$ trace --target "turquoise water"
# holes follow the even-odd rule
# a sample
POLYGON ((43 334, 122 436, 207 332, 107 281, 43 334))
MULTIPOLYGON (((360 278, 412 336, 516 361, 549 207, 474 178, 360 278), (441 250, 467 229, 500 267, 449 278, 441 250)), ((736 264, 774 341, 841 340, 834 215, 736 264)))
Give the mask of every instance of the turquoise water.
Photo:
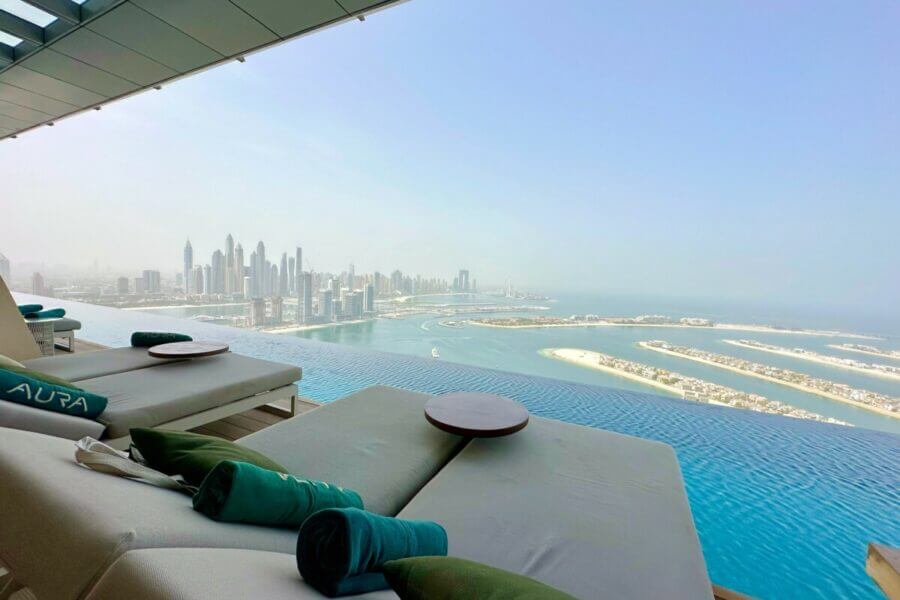
MULTIPOLYGON (((328 402, 369 385, 378 383, 435 393, 475 390, 504 394, 520 401, 534 414, 670 443, 678 455, 712 581, 761 598, 880 598, 880 594, 864 572, 866 545, 870 540, 900 546, 900 435, 864 428, 849 428, 693 403, 630 390, 603 387, 593 372, 572 367, 569 381, 524 374, 545 363, 555 370, 569 366, 532 356, 530 351, 515 351, 518 374, 450 362, 471 340, 463 340, 473 329, 451 330, 441 327, 433 340, 417 341, 419 334, 399 327, 395 334, 403 349, 430 356, 431 346, 438 346, 444 359, 438 360, 382 352, 284 335, 261 334, 139 312, 130 312, 52 300, 84 323, 83 337, 110 345, 125 345, 133 329, 178 329, 200 338, 227 341, 236 352, 303 366, 302 395, 328 402)), ((598 350, 611 345, 623 351, 640 352, 631 346, 635 338, 647 339, 637 328, 621 328, 598 334, 590 330, 565 330, 573 341, 596 342, 598 350)), ((525 342, 491 333, 475 336, 474 345, 484 345, 483 355, 496 357, 488 365, 505 364, 507 349, 525 342)), ((343 341, 369 341, 373 348, 383 343, 375 332, 382 321, 328 332, 343 341)), ((389 322, 396 327, 429 326, 428 318, 389 322)), ((652 336, 679 341, 662 330, 653 330, 652 336)), ((608 383, 624 389, 626 382, 613 377, 608 383)), ((538 337, 527 344, 540 348, 545 340, 538 337)), ((639 353, 641 361, 650 362, 651 353, 639 353)), ((692 345, 718 343, 697 338, 692 345)), ((677 370, 690 374, 686 364, 678 363, 677 370)))

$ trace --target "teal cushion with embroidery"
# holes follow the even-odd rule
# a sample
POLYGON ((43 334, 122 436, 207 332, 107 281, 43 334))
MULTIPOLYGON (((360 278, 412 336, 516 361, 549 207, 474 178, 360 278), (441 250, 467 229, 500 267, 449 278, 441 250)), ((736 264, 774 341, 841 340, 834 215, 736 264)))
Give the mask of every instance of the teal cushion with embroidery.
POLYGON ((58 384, 65 381, 54 378, 54 382, 37 378, 43 374, 36 373, 18 372, 5 368, 0 370, 0 399, 18 403, 40 409, 91 419, 96 419, 106 408, 108 400, 104 397, 73 386, 58 384))

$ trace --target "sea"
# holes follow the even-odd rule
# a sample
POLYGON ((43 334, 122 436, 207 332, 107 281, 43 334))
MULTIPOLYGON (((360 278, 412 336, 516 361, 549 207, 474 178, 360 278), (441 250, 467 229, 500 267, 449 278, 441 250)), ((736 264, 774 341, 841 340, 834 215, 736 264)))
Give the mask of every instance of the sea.
MULTIPOLYGON (((131 332, 139 329, 183 331, 199 339, 226 341, 235 352, 302 366, 301 395, 327 403, 375 383, 434 393, 471 390, 502 394, 521 402, 533 414, 669 443, 678 457, 710 577, 719 585, 759 598, 882 598, 864 569, 867 543, 876 542, 900 548, 900 431, 892 419, 788 388, 638 348, 638 341, 657 339, 751 359, 896 396, 900 394, 896 382, 815 363, 726 345, 722 339, 743 338, 865 360, 876 358, 828 349, 827 344, 853 342, 900 349, 897 330, 864 316, 851 319, 802 311, 794 315, 744 307, 705 307, 700 304, 558 294, 543 314, 654 315, 705 317, 724 322, 839 330, 883 336, 875 341, 781 333, 628 327, 564 328, 508 330, 470 326, 451 328, 440 323, 465 318, 424 315, 285 334, 262 333, 205 323, 190 317, 244 314, 245 306, 209 307, 127 311, 16 294, 19 303, 33 301, 64 308, 83 323, 82 338, 114 346, 127 344, 131 332), (590 349, 658 366, 764 396, 855 424, 847 427, 709 405, 669 397, 635 382, 542 357, 538 351, 551 346, 590 349), (432 349, 437 347, 440 358, 432 358, 432 349)), ((462 305, 486 302, 541 304, 545 302, 452 296, 420 298, 418 302, 462 305)))

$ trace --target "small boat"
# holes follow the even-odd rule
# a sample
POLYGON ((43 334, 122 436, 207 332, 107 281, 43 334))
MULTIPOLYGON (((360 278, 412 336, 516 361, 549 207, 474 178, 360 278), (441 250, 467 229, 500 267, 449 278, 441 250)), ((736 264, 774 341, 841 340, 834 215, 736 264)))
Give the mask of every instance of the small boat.
POLYGON ((434 347, 431 352, 433 358, 437 359, 441 357, 440 356, 437 348, 435 347, 434 347))

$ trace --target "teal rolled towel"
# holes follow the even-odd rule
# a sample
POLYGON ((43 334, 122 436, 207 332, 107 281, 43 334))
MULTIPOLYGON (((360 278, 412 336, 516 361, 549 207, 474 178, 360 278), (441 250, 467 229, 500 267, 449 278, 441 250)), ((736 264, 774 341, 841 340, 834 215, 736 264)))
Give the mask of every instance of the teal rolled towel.
POLYGON ((193 498, 194 509, 215 520, 227 522, 239 522, 262 525, 299 528, 310 515, 327 508, 363 508, 363 502, 357 492, 324 482, 302 479, 292 475, 269 470, 246 462, 225 460, 218 463, 204 479, 198 491, 193 498))
POLYGON ((393 560, 418 556, 446 556, 448 542, 443 526, 430 521, 412 521, 386 517, 355 508, 321 510, 309 517, 300 528, 297 546, 297 558, 298 570, 305 581, 322 593, 330 597, 361 593, 390 588, 381 570, 383 563, 393 560))
POLYGON ((18 309, 23 316, 43 310, 43 305, 37 304, 26 304, 24 305, 18 305, 18 309))
POLYGON ((26 314, 24 318, 31 319, 63 318, 67 312, 62 308, 54 308, 56 309, 40 310, 26 314))
POLYGON ((138 331, 133 333, 131 337, 131 345, 134 347, 150 347, 162 344, 180 342, 184 342, 193 341, 192 337, 185 334, 164 332, 142 332, 138 331))

